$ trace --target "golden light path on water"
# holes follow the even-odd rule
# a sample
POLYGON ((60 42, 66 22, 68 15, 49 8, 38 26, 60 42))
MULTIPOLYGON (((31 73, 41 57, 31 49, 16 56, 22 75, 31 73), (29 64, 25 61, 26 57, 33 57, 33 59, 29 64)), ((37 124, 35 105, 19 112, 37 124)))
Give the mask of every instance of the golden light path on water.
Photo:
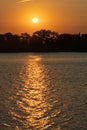
POLYGON ((26 69, 27 77, 28 75, 27 80, 25 78, 25 86, 23 91, 28 91, 26 90, 31 89, 25 94, 24 92, 24 96, 23 101, 26 102, 27 105, 28 103, 29 107, 25 107, 23 106, 26 112, 29 113, 29 118, 26 119, 27 123, 29 124, 26 124, 32 126, 30 127, 39 128, 41 126, 43 126, 46 121, 47 123, 47 120, 46 119, 42 120, 39 120, 44 114, 46 111, 46 107, 47 103, 48 102, 44 101, 44 93, 43 93, 46 88, 46 86, 44 82, 44 73, 42 71, 44 70, 44 66, 41 65, 37 62, 41 60, 40 59, 39 57, 30 57, 31 60, 28 61, 29 63, 26 69))
MULTIPOLYGON (((16 130, 21 130, 21 126, 27 129, 32 130, 37 130, 37 129, 41 130, 49 128, 49 127, 54 123, 50 121, 50 114, 47 114, 51 112, 52 104, 53 104, 50 97, 50 89, 49 84, 50 86, 49 76, 48 78, 46 67, 42 64, 40 63, 41 59, 41 57, 37 56, 29 56, 29 57, 25 64, 25 68, 22 68, 20 74, 20 76, 22 84, 23 87, 17 92, 16 97, 17 102, 17 106, 20 111, 21 112, 12 112, 13 116, 16 121, 17 119, 19 123, 20 122, 21 125, 16 126, 16 130)), ((57 111, 57 114, 61 112, 59 111, 57 111)), ((51 115, 54 116, 56 115, 51 115)))

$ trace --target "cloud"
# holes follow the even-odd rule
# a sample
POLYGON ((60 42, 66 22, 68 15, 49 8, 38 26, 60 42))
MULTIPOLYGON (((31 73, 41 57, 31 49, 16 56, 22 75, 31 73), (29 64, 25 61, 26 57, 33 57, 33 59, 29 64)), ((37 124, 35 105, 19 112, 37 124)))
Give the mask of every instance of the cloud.
POLYGON ((20 3, 31 2, 31 0, 21 0, 17 3, 20 3))

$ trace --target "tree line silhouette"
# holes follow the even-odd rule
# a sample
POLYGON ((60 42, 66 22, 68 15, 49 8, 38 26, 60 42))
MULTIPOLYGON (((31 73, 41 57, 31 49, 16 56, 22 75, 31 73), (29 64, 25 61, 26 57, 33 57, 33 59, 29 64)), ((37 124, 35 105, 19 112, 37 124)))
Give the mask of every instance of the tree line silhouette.
POLYGON ((4 34, 0 34, 0 52, 87 52, 87 34, 66 34, 68 33, 63 34, 59 34, 56 32, 49 30, 42 29, 42 30, 37 31, 32 34, 32 36, 31 36, 27 33, 23 33, 19 35, 10 33, 10 32, 4 34))

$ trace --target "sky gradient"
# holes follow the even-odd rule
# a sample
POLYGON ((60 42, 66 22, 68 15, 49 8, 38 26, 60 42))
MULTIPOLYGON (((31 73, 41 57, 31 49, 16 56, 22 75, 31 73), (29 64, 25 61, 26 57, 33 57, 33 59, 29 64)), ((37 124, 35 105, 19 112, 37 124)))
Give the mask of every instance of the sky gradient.
POLYGON ((83 33, 87 33, 87 0, 0 0, 0 33, 12 32, 13 33, 19 33, 26 32, 31 34, 36 31, 42 29, 49 29, 53 31, 56 31, 60 33, 79 33, 79 32, 83 33), (38 17, 39 21, 37 24, 32 23, 32 18, 34 17, 38 17))

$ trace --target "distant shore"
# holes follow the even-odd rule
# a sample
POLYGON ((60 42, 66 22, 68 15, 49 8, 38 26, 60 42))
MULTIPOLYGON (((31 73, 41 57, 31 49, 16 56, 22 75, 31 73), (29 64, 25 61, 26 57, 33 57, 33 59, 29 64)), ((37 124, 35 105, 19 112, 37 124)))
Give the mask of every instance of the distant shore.
POLYGON ((0 53, 10 53, 27 52, 44 52, 42 53, 47 52, 87 52, 87 34, 79 34, 81 33, 75 34, 69 34, 65 33, 63 34, 59 34, 56 32, 54 32, 50 30, 46 30, 42 29, 42 30, 34 32, 31 37, 28 33, 23 33, 19 35, 17 34, 13 34, 10 32, 4 34, 0 34, 0 53))

